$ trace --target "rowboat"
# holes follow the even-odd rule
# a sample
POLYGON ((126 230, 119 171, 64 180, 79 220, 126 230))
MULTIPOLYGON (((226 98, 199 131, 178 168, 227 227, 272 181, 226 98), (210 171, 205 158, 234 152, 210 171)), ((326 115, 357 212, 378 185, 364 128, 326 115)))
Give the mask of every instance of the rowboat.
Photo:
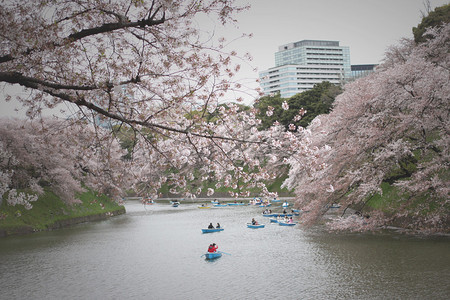
POLYGON ((250 223, 247 223, 247 227, 250 228, 256 229, 259 228, 263 228, 266 226, 263 224, 254 225, 250 223))
POLYGON ((278 223, 278 220, 273 218, 271 218, 270 221, 272 223, 278 223))
POLYGON ((208 209, 212 207, 209 206, 198 206, 199 209, 208 209))
POLYGON ((202 233, 209 233, 222 231, 225 229, 223 228, 209 228, 205 229, 201 229, 202 231, 202 233))
POLYGON ((339 208, 342 206, 340 205, 335 203, 331 205, 330 208, 339 208))
POLYGON ((288 216, 289 217, 293 216, 293 214, 286 214, 278 213, 280 214, 275 213, 275 214, 270 215, 273 217, 284 217, 288 216))
POLYGON ((219 250, 218 252, 208 252, 205 254, 204 254, 206 259, 214 259, 219 258, 223 255, 222 254, 219 250))
POLYGON ((179 203, 174 203, 173 202, 172 207, 178 207, 179 205, 179 203))
POLYGON ((279 225, 282 226, 294 226, 297 224, 295 223, 282 222, 278 222, 279 225))
POLYGON ((212 206, 217 207, 226 207, 229 205, 223 204, 215 204, 212 206))
POLYGON ((262 213, 262 216, 265 217, 273 217, 278 215, 276 214, 266 214, 262 213))
POLYGON ((256 199, 256 198, 254 199, 249 201, 248 205, 260 205, 264 202, 260 199, 256 199))
POLYGON ((237 206, 244 205, 244 203, 229 203, 226 205, 231 206, 237 206))

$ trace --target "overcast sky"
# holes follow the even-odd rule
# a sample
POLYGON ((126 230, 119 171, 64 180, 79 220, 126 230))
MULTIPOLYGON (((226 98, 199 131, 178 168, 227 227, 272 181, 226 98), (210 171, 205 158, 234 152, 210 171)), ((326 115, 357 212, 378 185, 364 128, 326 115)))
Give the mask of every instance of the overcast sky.
MULTIPOLYGON (((349 46, 350 52, 351 64, 375 64, 380 62, 387 47, 396 43, 403 37, 412 37, 412 27, 417 26, 422 17, 421 13, 426 11, 424 0, 255 0, 251 1, 237 0, 242 3, 251 2, 252 8, 238 16, 238 28, 217 29, 217 36, 225 36, 231 39, 237 36, 238 32, 253 33, 253 39, 241 39, 231 44, 231 48, 236 49, 240 55, 248 51, 253 56, 252 67, 257 67, 259 71, 275 66, 274 55, 280 45, 307 39, 339 41, 341 46, 349 46)), ((244 66, 242 72, 239 76, 251 87, 256 87, 255 79, 259 76, 252 68, 244 66)), ((3 93, 0 89, 0 115, 17 115, 12 111, 16 105, 12 103, 5 103, 3 93)), ((429 0, 432 8, 448 4, 450 0, 429 0)))
MULTIPOLYGON (((239 16, 239 30, 253 33, 254 37, 244 45, 240 45, 253 55, 255 64, 262 70, 274 66, 274 54, 281 45, 306 39, 329 40, 339 41, 341 46, 350 46, 351 64, 366 64, 379 63, 387 47, 395 43, 403 37, 412 37, 412 27, 416 26, 422 19, 421 11, 425 12, 424 0, 255 0, 251 2, 252 8, 239 16)), ((448 4, 450 0, 429 0, 432 8, 448 4)))
MULTIPOLYGON (((252 8, 239 16, 239 30, 254 34, 250 40, 240 40, 233 45, 239 52, 248 51, 253 57, 252 65, 256 67, 261 71, 275 66, 274 55, 280 45, 307 39, 339 41, 341 46, 349 46, 351 64, 375 64, 380 63, 388 46, 395 44, 403 37, 412 38, 412 28, 420 23, 422 18, 422 12, 426 13, 425 0, 255 0, 251 2, 252 8)), ((450 3, 449 0, 430 0, 431 9, 450 3)), ((245 69, 241 77, 258 77, 257 73, 245 69)))

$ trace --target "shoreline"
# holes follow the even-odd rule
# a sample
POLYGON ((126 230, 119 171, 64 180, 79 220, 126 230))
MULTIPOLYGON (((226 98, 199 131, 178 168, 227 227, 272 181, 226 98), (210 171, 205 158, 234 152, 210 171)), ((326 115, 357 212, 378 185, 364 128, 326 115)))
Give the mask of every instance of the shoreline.
POLYGON ((47 224, 46 229, 39 229, 35 228, 30 225, 14 226, 7 228, 0 228, 0 238, 3 238, 11 236, 24 235, 31 234, 37 232, 56 230, 65 228, 79 224, 90 222, 100 221, 108 219, 108 218, 124 214, 126 213, 125 207, 121 206, 120 208, 100 213, 89 214, 84 216, 70 217, 65 219, 57 220, 51 223, 47 224))

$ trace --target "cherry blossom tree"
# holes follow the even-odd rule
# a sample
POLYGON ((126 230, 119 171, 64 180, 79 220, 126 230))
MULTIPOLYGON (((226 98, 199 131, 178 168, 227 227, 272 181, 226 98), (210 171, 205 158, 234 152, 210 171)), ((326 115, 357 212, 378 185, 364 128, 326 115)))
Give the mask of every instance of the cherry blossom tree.
POLYGON ((44 125, 39 122, 31 122, 23 120, 1 119, 0 124, 0 171, 1 181, 0 199, 7 193, 7 201, 9 205, 23 204, 27 209, 31 208, 31 202, 37 200, 37 195, 41 194, 44 188, 48 187, 67 203, 77 203, 76 193, 84 191, 84 186, 115 198, 122 193, 123 188, 131 185, 132 178, 126 171, 128 167, 121 157, 124 153, 117 141, 105 130, 91 126, 81 126, 77 123, 73 123, 58 121, 49 121, 44 125), (102 139, 102 143, 97 142, 102 139))
POLYGON ((145 149, 135 152, 164 159, 164 166, 179 167, 189 154, 198 154, 197 139, 204 139, 220 147, 220 141, 233 140, 232 135, 222 137, 201 124, 202 117, 192 116, 192 111, 208 112, 216 109, 219 100, 226 92, 241 86, 234 85, 231 79, 240 67, 232 62, 237 53, 225 50, 226 40, 213 41, 196 24, 196 15, 209 15, 223 25, 235 22, 233 14, 246 8, 234 5, 234 1, 175 1, 165 0, 142 1, 129 0, 123 1, 26 1, 1 2, 0 23, 3 40, 0 47, 0 79, 3 83, 23 86, 28 93, 25 97, 19 96, 15 98, 28 108, 27 115, 32 119, 38 117, 43 108, 53 108, 63 103, 70 104, 70 110, 78 109, 69 116, 73 120, 87 120, 78 124, 104 125, 110 123, 133 130, 139 140, 138 145, 146 145, 145 149))
POLYGON ((27 97, 17 97, 28 109, 28 114, 32 119, 45 107, 53 107, 60 103, 75 105, 79 110, 77 117, 86 117, 92 119, 93 115, 123 123, 135 128, 146 127, 158 133, 162 131, 188 133, 189 122, 182 117, 194 109, 213 110, 220 96, 234 87, 229 80, 240 67, 231 63, 236 52, 224 52, 226 41, 222 40, 217 44, 205 42, 201 30, 195 26, 195 17, 200 14, 216 15, 221 24, 234 22, 233 13, 244 9, 233 5, 233 1, 140 1, 128 0, 124 1, 16 1, 2 4, 0 25, 3 37, 0 53, 0 80, 5 83, 21 85, 29 90, 27 97))
POLYGON ((317 117, 307 129, 311 132, 310 147, 325 150, 311 168, 304 168, 311 160, 304 160, 303 153, 289 158, 290 172, 285 186, 296 189, 298 205, 312 212, 304 217, 311 221, 322 215, 334 201, 339 202, 344 210, 349 207, 357 210, 363 217, 353 216, 333 223, 333 228, 369 229, 386 224, 405 224, 415 229, 448 230, 449 210, 449 130, 450 60, 448 55, 450 31, 450 23, 442 27, 430 29, 427 34, 433 37, 420 45, 406 39, 398 46, 391 47, 387 52, 385 60, 375 73, 345 86, 345 92, 337 97, 331 114, 317 117), (383 193, 382 185, 397 190, 397 196, 389 203, 385 203, 382 209, 375 210, 370 207, 370 202, 376 194, 383 193))
MULTIPOLYGON (((37 119, 44 108, 59 108, 69 121, 70 126, 86 133, 95 132, 93 143, 87 136, 78 135, 72 130, 54 130, 52 123, 40 122, 42 132, 47 130, 63 141, 74 135, 74 142, 80 147, 68 156, 68 160, 78 161, 80 157, 89 157, 92 144, 103 151, 111 150, 101 155, 113 156, 112 141, 103 133, 110 128, 110 136, 122 132, 133 135, 133 145, 130 149, 127 172, 136 190, 156 194, 163 183, 168 183, 173 193, 185 192, 187 197, 195 195, 187 189, 188 182, 210 178, 217 181, 216 187, 224 186, 233 188, 232 196, 248 195, 245 189, 257 186, 268 193, 261 181, 273 178, 276 167, 270 167, 269 162, 281 162, 289 154, 281 148, 298 139, 301 133, 286 133, 275 127, 265 132, 258 132, 256 127, 259 123, 254 110, 242 111, 238 105, 218 106, 232 92, 248 92, 242 84, 234 80, 235 73, 239 71, 241 62, 251 58, 246 54, 240 54, 228 48, 228 40, 216 38, 209 28, 201 28, 198 17, 208 18, 221 26, 234 26, 236 14, 247 8, 236 5, 234 0, 193 0, 185 1, 163 0, 142 1, 138 0, 120 0, 32 1, 20 0, 1 3, 0 20, 2 39, 0 46, 0 81, 5 85, 22 86, 28 94, 24 95, 9 95, 6 100, 12 101, 13 97, 27 108, 27 114, 30 119, 37 119), (214 120, 207 119, 208 114, 215 114, 214 120)), ((108 173, 117 174, 113 164, 107 160, 101 166, 108 165, 111 170, 96 173, 91 182, 106 185, 108 173)), ((69 174, 77 181, 79 171, 70 168, 59 171, 69 174)), ((210 196, 215 189, 209 188, 207 192, 210 196)), ((111 190, 119 190, 115 184, 111 190)))

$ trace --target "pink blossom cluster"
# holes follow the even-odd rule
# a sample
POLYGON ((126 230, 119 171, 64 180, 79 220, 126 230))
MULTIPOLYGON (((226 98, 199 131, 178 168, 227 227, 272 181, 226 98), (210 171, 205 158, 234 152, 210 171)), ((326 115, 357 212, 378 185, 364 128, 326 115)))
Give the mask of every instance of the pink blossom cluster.
POLYGON ((68 203, 77 203, 76 194, 85 190, 83 186, 88 187, 117 199, 121 196, 123 189, 131 185, 130 175, 126 175, 126 163, 120 157, 125 153, 120 147, 117 142, 107 131, 66 121, 31 122, 14 119, 0 119, 0 194, 8 194, 7 202, 11 205, 23 204, 26 208, 32 208, 29 202, 37 200, 39 194, 43 193, 43 186, 50 186, 55 193, 68 203), (29 189, 32 193, 21 192, 29 189), (100 139, 103 144, 97 144, 100 139))

